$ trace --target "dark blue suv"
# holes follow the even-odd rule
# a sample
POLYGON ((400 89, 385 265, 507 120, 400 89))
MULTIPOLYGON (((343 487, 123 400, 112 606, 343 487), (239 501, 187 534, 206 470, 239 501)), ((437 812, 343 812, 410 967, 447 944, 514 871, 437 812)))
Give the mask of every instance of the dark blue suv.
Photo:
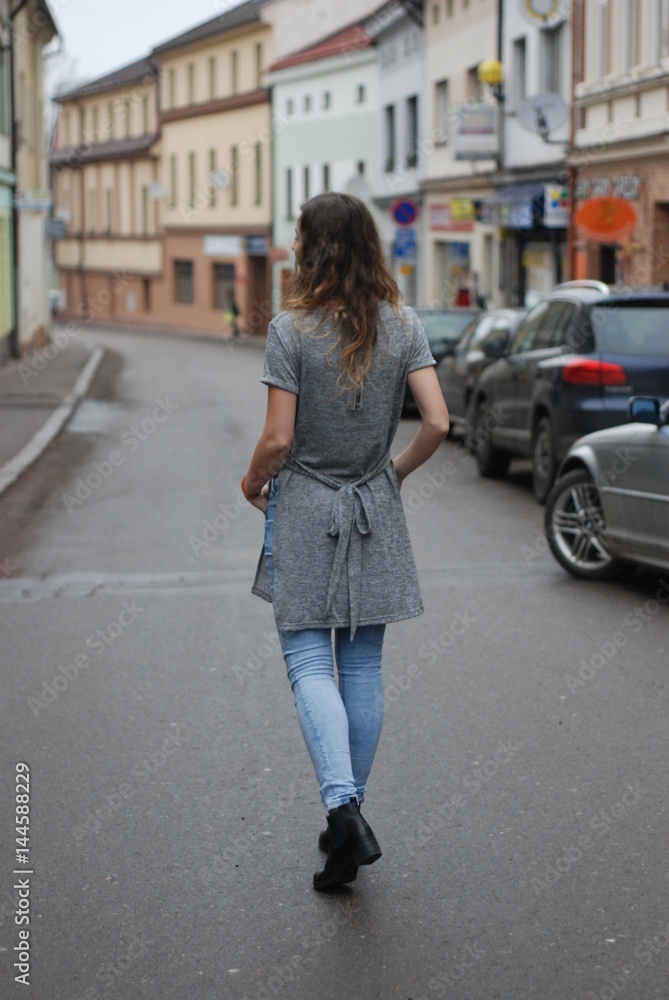
MULTIPOLYGON (((483 372, 476 384, 468 429, 468 441, 475 452, 480 475, 488 477, 504 476, 513 457, 531 458, 533 491, 538 501, 544 502, 555 478, 558 465, 572 443, 584 434, 627 422, 627 402, 631 395, 655 396, 664 401, 669 397, 669 294, 613 291, 600 282, 579 281, 563 284, 529 310, 508 347, 498 346, 503 354, 483 372)), ((488 350, 496 350, 494 341, 488 350)))

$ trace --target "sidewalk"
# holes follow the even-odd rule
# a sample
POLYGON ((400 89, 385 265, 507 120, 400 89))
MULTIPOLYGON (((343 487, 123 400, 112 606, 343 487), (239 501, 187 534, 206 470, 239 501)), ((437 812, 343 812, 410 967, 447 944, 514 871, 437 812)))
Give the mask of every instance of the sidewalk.
POLYGON ((55 342, 21 360, 11 362, 0 368, 0 495, 4 492, 44 451, 66 424, 80 401, 86 394, 104 353, 99 346, 93 349, 70 337, 62 348, 55 342))

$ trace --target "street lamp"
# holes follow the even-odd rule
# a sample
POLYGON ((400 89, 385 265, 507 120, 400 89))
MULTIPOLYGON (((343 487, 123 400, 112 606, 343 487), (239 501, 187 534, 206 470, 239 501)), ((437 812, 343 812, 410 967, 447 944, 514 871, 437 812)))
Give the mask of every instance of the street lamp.
POLYGON ((498 105, 498 151, 497 155, 498 169, 502 169, 504 158, 504 110, 505 96, 503 84, 503 67, 501 61, 494 59, 487 59, 478 64, 477 71, 478 80, 489 87, 498 105))

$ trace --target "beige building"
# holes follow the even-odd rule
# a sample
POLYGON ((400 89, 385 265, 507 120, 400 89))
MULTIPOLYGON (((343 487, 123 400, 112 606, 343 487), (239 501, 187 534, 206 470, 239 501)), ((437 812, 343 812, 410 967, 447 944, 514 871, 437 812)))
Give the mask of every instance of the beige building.
POLYGON ((669 16, 669 0, 578 0, 574 20, 579 57, 579 80, 574 95, 575 139, 568 160, 575 173, 576 220, 585 202, 598 198, 617 199, 609 203, 610 220, 605 220, 598 235, 586 226, 575 231, 575 275, 644 287, 669 281, 669 16))

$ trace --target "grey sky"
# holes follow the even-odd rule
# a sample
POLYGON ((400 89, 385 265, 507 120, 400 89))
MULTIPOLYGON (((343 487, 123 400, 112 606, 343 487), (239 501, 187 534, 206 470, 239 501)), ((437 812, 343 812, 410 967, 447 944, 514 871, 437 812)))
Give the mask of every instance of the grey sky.
POLYGON ((53 75, 69 85, 97 77, 144 56, 157 44, 238 5, 241 0, 48 0, 49 7, 62 35, 66 58, 54 60, 53 75))

